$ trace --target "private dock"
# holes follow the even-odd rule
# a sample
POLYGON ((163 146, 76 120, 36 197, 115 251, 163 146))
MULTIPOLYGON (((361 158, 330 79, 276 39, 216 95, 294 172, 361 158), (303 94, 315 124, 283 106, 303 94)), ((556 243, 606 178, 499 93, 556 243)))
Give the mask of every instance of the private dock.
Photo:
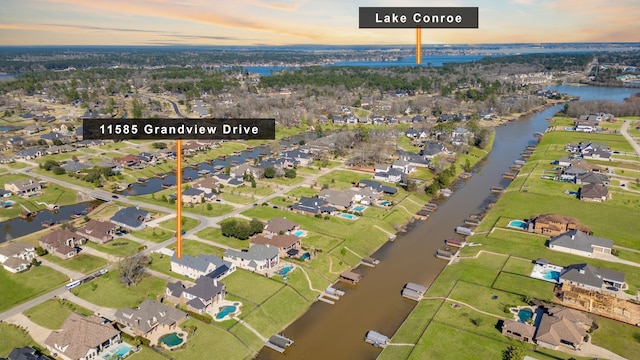
POLYGON ((390 342, 390 338, 386 336, 375 331, 371 330, 366 333, 365 338, 365 342, 369 343, 376 347, 380 347, 383 348, 387 346, 390 342))
POLYGON ((287 349, 285 348, 290 346, 294 343, 293 340, 287 338, 281 335, 276 334, 272 336, 266 341, 265 342, 265 346, 282 353, 287 349))
POLYGON ((527 162, 524 160, 515 160, 514 163, 519 165, 523 165, 527 162))
POLYGON ((490 191, 493 193, 502 193, 506 190, 502 187, 498 186, 494 186, 490 188, 490 191))
POLYGON ((428 203, 421 209, 431 212, 436 211, 438 207, 436 204, 432 203, 428 203))
POLYGON ((517 173, 511 172, 506 172, 502 175, 503 177, 503 178, 511 180, 515 179, 517 175, 517 173))
POLYGON ((406 298, 417 301, 420 301, 428 289, 428 288, 418 284, 410 282, 406 284, 402 291, 401 295, 406 298))
POLYGON ((201 169, 203 170, 199 170, 198 173, 201 176, 205 176, 210 174, 211 172, 212 171, 205 169, 201 169))
POLYGON ((444 188, 446 189, 441 189, 440 191, 440 195, 442 195, 444 197, 449 197, 453 192, 452 190, 448 189, 444 188))
POLYGON ((451 239, 445 239, 445 241, 444 241, 447 246, 451 246, 461 248, 465 246, 466 242, 465 240, 451 239))
POLYGON ((453 252, 445 249, 437 249, 434 255, 437 259, 438 258, 446 260, 450 260, 457 254, 453 252))
POLYGON ((460 178, 465 179, 467 179, 471 177, 473 175, 469 172, 464 172, 460 174, 460 178))
POLYGON ((332 286, 328 286, 323 293, 318 296, 317 299, 328 304, 333 305, 336 303, 334 302, 340 299, 340 297, 345 296, 345 292, 334 288, 332 286))
POLYGON ((390 236, 389 234, 388 241, 395 241, 395 240, 397 237, 397 235, 393 234, 391 234, 390 236))
POLYGON ((419 210, 414 216, 417 220, 423 220, 423 221, 428 219, 430 215, 430 211, 423 209, 419 210))
POLYGON ((476 214, 471 214, 473 215, 469 215, 464 221, 464 222, 466 225, 475 226, 479 226, 480 223, 482 219, 482 215, 476 214))
POLYGON ((357 284, 361 279, 362 275, 359 274, 351 271, 345 271, 340 275, 339 280, 346 283, 353 285, 357 284))
POLYGON ((138 178, 137 181, 138 183, 143 184, 148 183, 148 179, 142 178, 138 178))
POLYGON ((523 165, 515 164, 511 166, 510 169, 515 172, 519 172, 521 170, 523 165))
POLYGON ((365 257, 361 260, 361 264, 366 265, 364 266, 374 267, 381 262, 377 259, 376 259, 369 257, 365 257))
POLYGON ((474 234, 474 233, 470 228, 459 226, 460 227, 456 227, 455 232, 462 235, 469 236, 474 234))

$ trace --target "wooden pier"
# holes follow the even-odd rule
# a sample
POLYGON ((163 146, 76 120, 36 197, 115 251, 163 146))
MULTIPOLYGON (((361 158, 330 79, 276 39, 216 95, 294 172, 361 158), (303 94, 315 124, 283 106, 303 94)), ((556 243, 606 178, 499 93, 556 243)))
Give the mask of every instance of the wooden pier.
POLYGON ((451 239, 445 239, 445 241, 444 241, 447 246, 450 246, 460 248, 464 247, 466 245, 466 241, 465 240, 451 239))
POLYGON ((502 175, 504 179, 507 179, 512 180, 516 178, 517 177, 517 173, 511 172, 506 172, 502 175))
POLYGON ((494 187, 491 187, 490 191, 493 193, 502 193, 506 190, 502 187, 496 186, 492 186, 494 187))
POLYGON ((286 350, 285 349, 293 344, 293 340, 287 338, 283 336, 276 334, 272 336, 266 341, 265 342, 265 346, 282 353, 286 350))
POLYGON ((406 298, 417 301, 421 300, 428 289, 428 288, 418 284, 410 282, 405 285, 402 291, 401 295, 406 298))

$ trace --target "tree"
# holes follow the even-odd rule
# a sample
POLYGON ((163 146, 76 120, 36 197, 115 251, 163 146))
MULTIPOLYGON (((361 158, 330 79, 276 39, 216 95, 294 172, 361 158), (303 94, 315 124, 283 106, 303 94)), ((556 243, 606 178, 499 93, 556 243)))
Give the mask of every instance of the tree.
POLYGON ((36 255, 39 256, 43 256, 47 254, 48 252, 47 250, 40 246, 39 246, 35 248, 36 252, 36 255))
POLYGON ((264 173, 264 177, 267 178, 274 178, 276 174, 275 168, 272 166, 268 166, 270 167, 265 168, 264 173))
POLYGON ((136 284, 144 278, 146 266, 150 264, 151 260, 148 256, 140 255, 135 255, 133 256, 129 256, 125 258, 118 263, 118 268, 120 281, 128 287, 137 285, 136 284))
POLYGON ((520 347, 510 346, 508 348, 503 351, 503 360, 523 360, 525 356, 525 352, 523 348, 520 347))
POLYGON ((287 178, 295 178, 297 176, 296 171, 295 169, 286 169, 284 173, 284 176, 287 178))

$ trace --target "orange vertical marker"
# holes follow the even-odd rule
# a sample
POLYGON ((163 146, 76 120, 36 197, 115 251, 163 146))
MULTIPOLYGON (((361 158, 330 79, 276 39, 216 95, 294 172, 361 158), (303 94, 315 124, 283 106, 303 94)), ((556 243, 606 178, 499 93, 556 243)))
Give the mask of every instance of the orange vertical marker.
POLYGON ((421 28, 417 27, 419 28, 416 28, 416 64, 420 65, 422 60, 421 57, 422 57, 421 42, 422 44, 421 35, 421 28))
POLYGON ((176 256, 179 260, 182 255, 182 221, 181 223, 182 215, 182 140, 176 140, 176 175, 175 173, 176 180, 176 248, 176 256))

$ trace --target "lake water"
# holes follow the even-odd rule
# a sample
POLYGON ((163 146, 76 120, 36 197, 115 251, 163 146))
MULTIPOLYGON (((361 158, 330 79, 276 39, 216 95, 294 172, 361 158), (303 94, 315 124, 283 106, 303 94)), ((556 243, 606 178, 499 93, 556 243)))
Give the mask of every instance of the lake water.
MULTIPOLYGON (((314 359, 329 358, 352 359, 375 359, 381 350, 363 342, 367 331, 374 330, 391 337, 417 303, 400 297, 401 290, 406 283, 413 282, 426 286, 430 285, 447 264, 433 256, 434 252, 443 246, 444 239, 458 236, 454 232, 455 227, 460 226, 468 215, 481 212, 497 197, 489 192, 492 186, 506 187, 510 183, 501 176, 509 168, 527 146, 535 144, 534 133, 544 132, 548 125, 546 120, 562 109, 562 105, 557 105, 543 111, 497 128, 493 151, 474 169, 472 178, 454 183, 455 192, 440 204, 438 210, 432 214, 428 221, 417 223, 407 234, 399 236, 393 243, 387 243, 371 256, 381 261, 375 268, 360 267, 355 270, 364 277, 356 286, 335 285, 347 294, 333 305, 317 302, 301 317, 284 330, 283 334, 296 342, 282 355, 264 347, 258 355, 258 359, 314 359)), ((604 89, 614 94, 605 95, 611 100, 620 101, 631 93, 630 88, 619 92, 613 89, 604 89)), ((588 96, 590 90, 596 94, 603 93, 601 87, 564 88, 569 93, 576 91, 588 96)))
POLYGON ((637 93, 640 93, 640 89, 626 88, 598 87, 584 86, 557 85, 553 86, 548 86, 544 89, 555 90, 561 93, 566 93, 570 95, 580 97, 580 100, 606 100, 620 102, 629 97, 637 93))
MULTIPOLYGON (((336 62, 330 66, 347 66, 370 67, 384 67, 407 66, 417 66, 415 56, 407 56, 394 61, 350 61, 336 62)), ((473 55, 429 55, 422 57, 422 66, 434 66, 438 67, 443 65, 445 63, 459 63, 470 62, 482 59, 485 56, 473 55)))

